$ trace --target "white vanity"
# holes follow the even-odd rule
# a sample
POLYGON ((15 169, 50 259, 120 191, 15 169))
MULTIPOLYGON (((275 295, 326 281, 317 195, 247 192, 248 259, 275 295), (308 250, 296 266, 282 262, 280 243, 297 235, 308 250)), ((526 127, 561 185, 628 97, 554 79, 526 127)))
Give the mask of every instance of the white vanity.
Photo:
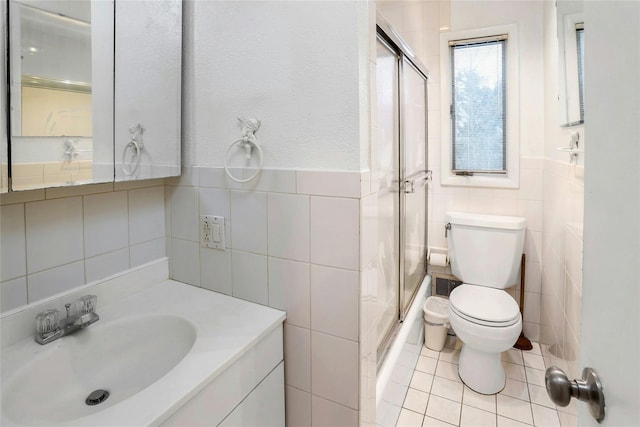
POLYGON ((7 313, 2 318, 1 410, 0 425, 5 426, 39 425, 108 426, 116 425, 145 426, 239 426, 243 425, 284 426, 284 381, 282 323, 286 317, 284 312, 169 280, 167 261, 162 259, 102 282, 90 284, 54 298, 7 313), (88 293, 98 296, 97 310, 101 320, 83 329, 45 345, 34 343, 34 317, 41 311, 57 307, 64 314, 64 304, 88 293), (84 401, 93 390, 106 390, 110 395, 99 404, 90 407, 84 401))

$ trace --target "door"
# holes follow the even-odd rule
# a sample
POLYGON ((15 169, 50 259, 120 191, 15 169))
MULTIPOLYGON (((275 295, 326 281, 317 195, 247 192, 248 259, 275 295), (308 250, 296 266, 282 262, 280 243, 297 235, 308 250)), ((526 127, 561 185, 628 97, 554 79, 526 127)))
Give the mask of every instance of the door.
POLYGON ((427 181, 429 177, 427 170, 426 144, 427 130, 427 81, 425 76, 412 66, 410 62, 403 58, 402 65, 402 94, 401 127, 402 140, 401 147, 401 180, 403 184, 401 194, 401 263, 402 267, 401 276, 401 320, 408 311, 415 294, 426 274, 426 264, 427 220, 426 216, 427 190, 427 181))
POLYGON ((372 142, 372 152, 377 154, 371 158, 371 169, 380 183, 377 194, 378 202, 378 234, 380 238, 380 265, 378 269, 377 292, 380 316, 377 333, 379 350, 383 347, 398 321, 398 311, 400 296, 399 266, 400 260, 399 248, 400 210, 399 187, 399 149, 400 143, 398 77, 398 56, 387 43, 378 38, 377 43, 376 77, 377 91, 378 131, 372 142))
MULTIPOLYGON (((582 322, 580 362, 582 367, 591 367, 598 371, 604 389, 606 412, 602 426, 640 426, 640 159, 639 155, 640 139, 640 3, 634 2, 585 2, 585 133, 588 137, 585 158, 585 199, 582 322)), ((578 402, 578 426, 598 425, 590 416, 586 404, 578 402)))

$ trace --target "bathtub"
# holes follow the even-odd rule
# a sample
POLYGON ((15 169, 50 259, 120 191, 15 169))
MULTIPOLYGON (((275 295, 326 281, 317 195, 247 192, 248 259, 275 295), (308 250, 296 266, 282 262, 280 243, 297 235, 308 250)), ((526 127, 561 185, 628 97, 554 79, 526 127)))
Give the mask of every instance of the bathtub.
POLYGON ((423 281, 405 318, 392 341, 378 370, 376 384, 376 409, 377 425, 384 427, 395 427, 398 418, 415 368, 419 358, 424 341, 423 307, 427 297, 431 295, 431 276, 427 275, 423 281))
POLYGON ((168 260, 162 259, 101 282, 83 286, 59 296, 3 314, 1 322, 1 399, 0 424, 4 427, 29 425, 64 426, 145 426, 284 425, 284 384, 282 328, 286 313, 168 279, 168 260), (35 315, 42 310, 57 308, 64 312, 64 303, 86 294, 98 295, 97 312, 101 319, 87 328, 43 346, 33 341, 35 315), (110 391, 110 396, 97 406, 87 406, 83 399, 97 386, 110 391))

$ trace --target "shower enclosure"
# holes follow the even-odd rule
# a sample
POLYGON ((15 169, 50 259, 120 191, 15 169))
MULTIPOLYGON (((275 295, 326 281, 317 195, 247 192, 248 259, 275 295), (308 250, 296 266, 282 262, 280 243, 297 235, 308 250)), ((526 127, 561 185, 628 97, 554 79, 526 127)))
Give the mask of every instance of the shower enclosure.
POLYGON ((377 195, 380 221, 379 232, 381 245, 377 292, 380 316, 378 327, 378 360, 381 361, 397 326, 403 321, 426 274, 427 213, 427 183, 430 179, 430 173, 427 169, 427 82, 428 71, 379 14, 377 30, 377 58, 376 65, 378 134, 373 138, 372 151, 372 169, 380 183, 377 195))

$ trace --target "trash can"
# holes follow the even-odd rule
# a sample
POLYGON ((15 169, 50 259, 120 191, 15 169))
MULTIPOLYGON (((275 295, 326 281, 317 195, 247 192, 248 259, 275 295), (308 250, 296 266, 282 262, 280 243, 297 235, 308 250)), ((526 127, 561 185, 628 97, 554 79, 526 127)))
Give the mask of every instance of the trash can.
POLYGON ((448 315, 449 300, 445 298, 437 296, 430 296, 427 299, 423 308, 425 331, 425 346, 430 349, 436 351, 442 351, 447 338, 447 333, 449 328, 448 315))

